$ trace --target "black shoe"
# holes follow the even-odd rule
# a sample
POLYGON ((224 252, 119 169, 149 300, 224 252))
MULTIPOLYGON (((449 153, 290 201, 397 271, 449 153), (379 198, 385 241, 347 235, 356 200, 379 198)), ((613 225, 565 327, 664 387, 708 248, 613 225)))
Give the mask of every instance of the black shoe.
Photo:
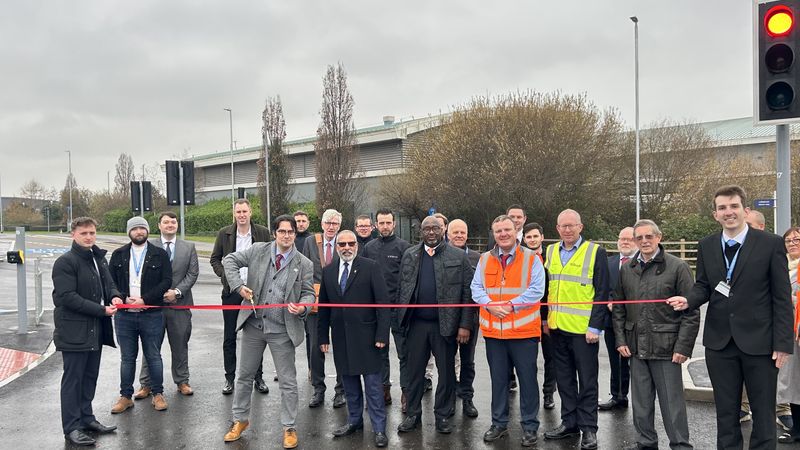
POLYGON ((397 428, 398 432, 409 432, 415 429, 421 422, 421 417, 416 415, 412 415, 405 418, 397 428))
POLYGON ((435 422, 435 427, 436 431, 442 434, 450 434, 452 431, 452 427, 448 418, 437 418, 435 422))
POLYGON ((96 440, 80 430, 75 430, 66 435, 65 434, 65 439, 72 444, 78 446, 91 446, 95 444, 96 440))
POLYGON ((263 394, 267 394, 269 393, 269 389, 267 385, 263 379, 262 378, 258 378, 254 380, 254 386, 258 392, 263 394))
POLYGON ((376 432, 374 438, 375 446, 381 448, 383 447, 387 447, 388 443, 388 438, 385 433, 381 432, 376 432))
POLYGON ((545 394, 544 396, 543 403, 543 408, 549 410, 554 409, 555 405, 553 394, 545 394))
POLYGON ((311 408, 315 408, 318 407, 324 403, 324 393, 315 393, 310 401, 308 406, 311 408))
POLYGON ((333 408, 340 408, 345 406, 346 405, 346 401, 343 393, 335 393, 334 397, 333 398, 333 408))
POLYGON ((341 427, 340 427, 333 431, 333 437, 339 437, 346 436, 354 433, 359 430, 363 429, 363 423, 357 424, 352 424, 348 423, 341 427))
POLYGON ((563 423, 557 427, 551 430, 547 431, 544 435, 545 439, 557 440, 579 435, 581 431, 577 428, 566 428, 563 423))
POLYGON ((598 404, 598 409, 602 411, 610 411, 608 410, 627 408, 628 406, 628 399, 618 399, 613 397, 605 402, 598 404))
POLYGON ((278 382, 279 380, 278 375, 276 375, 273 377, 273 381, 275 382, 278 382))
POLYGON ((500 427, 495 425, 491 425, 489 429, 484 433, 483 438, 484 442, 492 442, 499 439, 507 434, 507 427, 500 427))
POLYGON ((472 399, 464 399, 463 402, 463 414, 468 417, 472 418, 476 418, 479 414, 473 403, 472 399))
POLYGON ((433 388, 432 384, 432 380, 429 378, 425 378, 424 388, 424 392, 427 392, 432 390, 433 388))
POLYGON ((523 436, 521 442, 521 447, 531 447, 536 445, 538 438, 536 432, 532 431, 524 431, 523 436))
POLYGON ((598 448, 596 432, 588 432, 584 431, 582 434, 581 442, 580 446, 581 450, 593 450, 598 448))
POLYGON ((103 425, 96 420, 93 421, 85 425, 84 429, 88 431, 93 431, 101 434, 110 433, 117 429, 117 425, 107 426, 103 425))
MULTIPOLYGON (((645 446, 641 444, 637 443, 635 444, 623 447, 623 450, 658 450, 658 447, 645 446)), ((780 439, 779 437, 779 441, 780 443, 780 439)))
POLYGON ((234 389, 234 382, 232 381, 226 380, 226 382, 222 390, 222 394, 225 395, 229 395, 233 393, 234 389))

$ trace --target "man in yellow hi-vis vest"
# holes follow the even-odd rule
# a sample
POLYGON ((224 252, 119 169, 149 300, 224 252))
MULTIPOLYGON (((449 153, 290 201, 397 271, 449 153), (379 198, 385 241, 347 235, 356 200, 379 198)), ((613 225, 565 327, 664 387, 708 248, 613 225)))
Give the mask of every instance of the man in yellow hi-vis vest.
POLYGON ((581 236, 583 228, 580 216, 576 211, 568 209, 559 213, 556 227, 562 241, 548 246, 545 266, 549 272, 548 291, 548 315, 545 329, 550 333, 556 365, 558 391, 561 399, 561 425, 545 433, 545 439, 561 439, 582 434, 581 449, 597 449, 598 362, 599 338, 609 311, 604 304, 592 304, 593 301, 606 301, 608 297, 609 276, 606 252, 603 248, 581 236))

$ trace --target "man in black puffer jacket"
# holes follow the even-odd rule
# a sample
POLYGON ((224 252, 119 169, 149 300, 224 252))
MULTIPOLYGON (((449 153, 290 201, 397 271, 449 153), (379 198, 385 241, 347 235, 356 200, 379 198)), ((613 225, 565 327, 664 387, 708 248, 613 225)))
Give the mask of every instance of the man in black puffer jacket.
POLYGON ((111 301, 121 302, 121 295, 112 280, 105 257, 106 251, 96 247, 96 220, 86 217, 78 217, 71 224, 73 241, 71 250, 59 257, 54 264, 52 272, 55 331, 52 336, 57 350, 62 352, 64 372, 62 377, 60 398, 61 404, 62 425, 66 440, 75 445, 87 446, 95 444, 95 439, 86 434, 84 430, 106 433, 116 430, 116 426, 104 426, 98 422, 92 412, 92 405, 98 377, 103 345, 115 347, 111 317, 117 312, 111 301))

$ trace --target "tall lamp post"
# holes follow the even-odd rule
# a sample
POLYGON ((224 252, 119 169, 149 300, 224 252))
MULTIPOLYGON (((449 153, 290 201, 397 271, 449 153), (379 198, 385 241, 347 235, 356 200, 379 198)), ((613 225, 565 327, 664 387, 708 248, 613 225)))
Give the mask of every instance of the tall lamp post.
POLYGON ((233 147, 232 120, 232 110, 229 108, 225 108, 223 109, 229 113, 230 138, 230 156, 231 178, 231 195, 232 205, 235 201, 234 184, 234 170, 233 147))
POLYGON ((640 141, 639 118, 639 67, 638 44, 638 19, 635 15, 629 18, 634 23, 635 51, 635 181, 636 213, 636 220, 640 220, 641 210, 640 177, 640 141))
POLYGON ((69 219, 68 230, 73 220, 73 186, 72 177, 73 179, 71 168, 71 150, 64 150, 68 153, 69 171, 68 181, 69 197, 69 216, 68 214, 69 219))
POLYGON ((3 214, 3 209, 2 192, 1 181, 0 184, 0 233, 1 235, 4 229, 3 214))

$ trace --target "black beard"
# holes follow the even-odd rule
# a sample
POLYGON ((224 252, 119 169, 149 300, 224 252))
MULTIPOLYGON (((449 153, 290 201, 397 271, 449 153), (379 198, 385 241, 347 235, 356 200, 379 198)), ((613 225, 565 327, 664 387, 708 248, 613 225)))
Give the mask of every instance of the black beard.
POLYGON ((147 240, 147 235, 143 236, 145 237, 139 237, 141 238, 130 236, 132 243, 136 245, 140 245, 144 244, 147 240))

